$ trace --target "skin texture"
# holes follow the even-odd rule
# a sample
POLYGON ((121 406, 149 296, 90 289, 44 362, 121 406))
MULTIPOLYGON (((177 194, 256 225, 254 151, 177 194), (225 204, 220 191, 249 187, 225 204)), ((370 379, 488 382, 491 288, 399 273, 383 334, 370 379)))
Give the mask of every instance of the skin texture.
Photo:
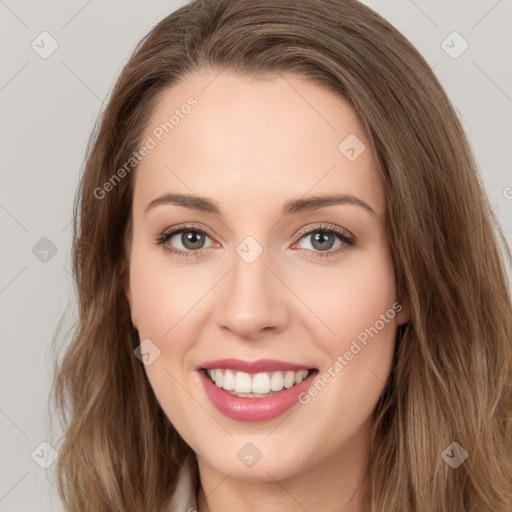
MULTIPOLYGON (((386 238, 384 189, 368 137, 358 117, 346 100, 308 80, 288 75, 256 80, 228 72, 203 71, 164 91, 146 129, 145 138, 193 95, 199 103, 143 160, 136 171, 129 278, 125 285, 134 323, 142 340, 149 338, 160 349, 160 356, 145 370, 156 396, 171 423, 197 454, 201 481, 199 511, 242 510, 292 511, 304 510, 369 511, 367 498, 357 490, 365 467, 364 457, 376 405, 390 372, 397 326, 410 318, 405 305, 307 405, 298 404, 277 419, 260 422, 238 422, 220 414, 206 397, 195 369, 207 360, 230 357, 253 360, 270 357, 326 370, 349 349, 353 340, 397 302, 394 271, 386 238), (192 223, 207 233, 201 255, 182 259, 155 242, 162 233, 184 223, 192 223), (343 204, 281 217, 280 211, 287 200, 337 193, 353 195, 369 204, 375 215, 358 205, 343 204), (199 212, 168 203, 145 211, 146 204, 167 192, 207 196, 219 203, 221 215, 199 212), (344 229, 356 237, 356 245, 351 248, 332 234, 332 247, 322 251, 312 238, 319 223, 344 229), (337 148, 349 134, 355 134, 367 147, 355 161, 349 161, 337 148), (235 249, 249 235, 263 248, 263 253, 249 265, 235 249), (263 454, 258 462, 248 469, 236 455, 250 441, 263 454), (300 235, 308 227, 309 235, 300 235)), ((165 244, 192 253, 178 234, 165 244)))

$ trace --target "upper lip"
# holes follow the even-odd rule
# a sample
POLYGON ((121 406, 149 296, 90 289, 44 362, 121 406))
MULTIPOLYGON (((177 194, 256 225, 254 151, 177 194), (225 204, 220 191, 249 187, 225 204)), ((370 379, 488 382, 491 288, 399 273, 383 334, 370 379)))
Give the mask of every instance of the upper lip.
POLYGON ((313 368, 310 366, 272 359, 246 360, 231 358, 227 358, 225 359, 221 359, 208 361, 200 365, 197 369, 230 369, 250 373, 269 372, 283 370, 290 370, 294 371, 309 370, 313 368))

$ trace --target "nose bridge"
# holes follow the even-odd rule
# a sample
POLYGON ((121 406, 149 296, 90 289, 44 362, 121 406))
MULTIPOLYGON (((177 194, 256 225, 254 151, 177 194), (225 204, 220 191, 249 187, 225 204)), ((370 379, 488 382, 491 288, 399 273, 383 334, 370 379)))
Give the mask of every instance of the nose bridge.
POLYGON ((228 274, 223 299, 219 303, 219 326, 228 328, 240 337, 249 337, 266 328, 282 329, 289 318, 284 290, 278 288, 283 286, 268 267, 271 265, 269 254, 253 237, 247 237, 237 247, 234 255, 232 271, 228 274))

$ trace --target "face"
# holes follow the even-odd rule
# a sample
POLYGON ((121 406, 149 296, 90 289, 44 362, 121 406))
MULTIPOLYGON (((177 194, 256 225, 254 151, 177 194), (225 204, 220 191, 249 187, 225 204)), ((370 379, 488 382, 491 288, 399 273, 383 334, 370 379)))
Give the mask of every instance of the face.
POLYGON ((346 100, 314 83, 292 75, 258 80, 232 74, 203 71, 164 91, 149 121, 143 141, 149 149, 136 170, 133 201, 133 227, 128 278, 125 284, 133 321, 148 356, 145 371, 159 403, 172 424, 197 455, 199 464, 242 479, 270 480, 290 477, 321 463, 352 467, 366 448, 375 408, 390 371, 397 327, 408 319, 405 305, 399 304, 385 226, 385 194, 368 137, 359 119, 346 100), (336 196, 338 201, 309 200, 336 196))

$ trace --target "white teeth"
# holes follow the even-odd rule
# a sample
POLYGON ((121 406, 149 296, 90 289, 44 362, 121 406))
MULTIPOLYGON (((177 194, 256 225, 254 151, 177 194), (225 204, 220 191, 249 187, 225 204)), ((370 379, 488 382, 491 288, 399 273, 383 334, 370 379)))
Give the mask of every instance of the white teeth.
POLYGON ((251 378, 249 374, 245 372, 237 372, 235 376, 235 391, 241 393, 251 393, 252 389, 251 378))
POLYGON ((252 379, 252 393, 264 394, 270 392, 270 379, 267 373, 259 373, 254 375, 252 379))
POLYGON ((215 372, 215 382, 218 387, 222 387, 223 383, 223 375, 221 370, 220 369, 216 369, 215 372))
POLYGON ((270 389, 273 391, 278 391, 282 390, 284 386, 283 377, 281 372, 274 372, 271 378, 270 383, 270 389))
POLYGON ((308 371, 306 370, 302 370, 298 372, 297 371, 295 378, 295 384, 299 384, 301 382, 307 377, 308 373, 308 371))
POLYGON ((230 391, 235 389, 235 376, 234 372, 230 370, 226 370, 224 374, 223 381, 223 388, 230 391))
POLYGON ((293 386, 295 382, 295 372, 291 371, 287 371, 284 378, 284 387, 289 388, 293 386))
POLYGON ((238 396, 263 397, 282 390, 287 389, 302 382, 309 374, 308 370, 292 371, 260 372, 262 373, 251 374, 228 369, 224 370, 218 369, 208 369, 207 373, 212 381, 218 386, 238 396))

